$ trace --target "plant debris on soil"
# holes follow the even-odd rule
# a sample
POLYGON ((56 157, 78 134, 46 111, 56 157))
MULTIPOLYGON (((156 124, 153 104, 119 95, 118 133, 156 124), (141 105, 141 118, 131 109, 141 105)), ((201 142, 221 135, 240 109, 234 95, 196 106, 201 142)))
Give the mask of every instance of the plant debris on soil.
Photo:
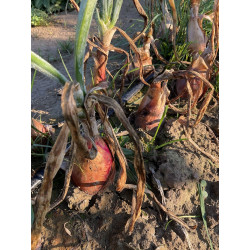
MULTIPOLYGON (((193 147, 187 139, 169 144, 157 150, 152 150, 145 159, 145 165, 149 187, 156 195, 158 200, 162 200, 155 178, 161 183, 166 202, 166 208, 182 218, 189 226, 195 226, 194 230, 185 231, 180 225, 166 216, 148 194, 144 195, 141 214, 135 224, 134 231, 129 235, 124 232, 132 212, 132 201, 133 191, 125 189, 120 193, 116 192, 114 183, 107 189, 93 196, 85 194, 71 183, 66 198, 62 203, 47 214, 42 233, 40 249, 158 249, 204 249, 210 249, 209 241, 203 222, 201 212, 198 185, 202 179, 207 182, 206 191, 208 196, 205 200, 206 219, 209 233, 214 249, 219 249, 219 166, 193 147)), ((67 75, 58 53, 59 48, 70 75, 74 75, 74 64, 73 53, 63 49, 63 44, 74 42, 77 12, 61 13, 53 17, 53 22, 47 27, 32 27, 32 50, 39 54, 49 61, 63 74, 67 75)), ((54 125, 57 134, 64 120, 61 108, 60 84, 37 72, 32 93, 32 117, 38 119, 44 124, 54 125)), ((190 130, 191 138, 200 148, 215 157, 219 158, 219 151, 218 138, 219 134, 218 121, 218 107, 206 112, 202 122, 190 130)), ((118 21, 120 27, 130 35, 143 28, 143 23, 140 16, 134 7, 133 1, 124 1, 118 21)), ((161 126, 154 145, 160 145, 168 141, 186 138, 183 127, 176 118, 167 118, 161 126)), ((52 203, 62 190, 65 172, 61 169, 55 178, 52 195, 52 203)), ((112 57, 111 53, 108 65, 109 70, 115 72, 123 66, 117 62, 121 59, 125 61, 125 56, 112 57)), ((38 160, 32 160, 32 167, 36 168, 44 163, 38 160)), ((142 137, 139 131, 140 138, 147 141, 153 136, 146 133, 142 137)), ((94 18, 90 30, 90 36, 97 27, 94 18)), ((114 43, 119 43, 122 38, 116 33, 114 43)), ((32 191, 32 198, 36 196, 38 188, 32 191)), ((129 175, 127 183, 135 184, 129 175)), ((137 99, 143 95, 141 91, 135 98, 137 99)), ((91 79, 91 74, 88 70, 87 79, 91 79)), ((120 46, 128 47, 128 43, 120 46)))

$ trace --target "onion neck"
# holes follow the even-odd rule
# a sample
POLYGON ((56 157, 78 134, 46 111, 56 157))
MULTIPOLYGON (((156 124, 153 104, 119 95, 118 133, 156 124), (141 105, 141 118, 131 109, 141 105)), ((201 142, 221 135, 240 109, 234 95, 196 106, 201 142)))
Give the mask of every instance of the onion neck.
POLYGON ((109 47, 111 43, 113 36, 116 30, 116 29, 113 28, 113 29, 105 31, 102 35, 101 33, 101 43, 100 45, 103 50, 106 54, 106 56, 104 53, 99 50, 97 50, 97 52, 94 69, 94 81, 95 85, 96 85, 103 81, 106 81, 106 67, 108 59, 109 51, 109 47))

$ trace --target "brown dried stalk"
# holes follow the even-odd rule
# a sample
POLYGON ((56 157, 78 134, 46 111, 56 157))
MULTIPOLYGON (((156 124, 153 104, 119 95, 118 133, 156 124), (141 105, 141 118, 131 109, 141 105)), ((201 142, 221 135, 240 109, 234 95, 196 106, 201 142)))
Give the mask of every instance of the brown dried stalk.
POLYGON ((207 95, 200 108, 194 125, 195 126, 200 122, 204 115, 209 103, 210 103, 211 100, 213 95, 214 89, 213 85, 205 78, 202 75, 195 71, 191 70, 190 70, 186 72, 188 72, 188 74, 192 74, 200 78, 211 90, 207 95))
POLYGON ((188 133, 188 128, 187 130, 186 126, 183 126, 184 131, 186 136, 188 140, 193 146, 196 149, 209 158, 214 162, 217 163, 219 163, 219 159, 201 149, 192 139, 189 132, 188 133))
POLYGON ((101 95, 96 94, 92 94, 88 97, 98 101, 99 103, 104 105, 113 109, 117 117, 121 122, 125 128, 131 134, 129 134, 135 146, 134 168, 138 177, 137 190, 136 204, 136 208, 134 213, 132 217, 129 229, 130 232, 133 231, 134 226, 135 222, 140 215, 144 192, 146 179, 146 176, 143 159, 142 152, 143 149, 139 138, 132 126, 130 124, 123 111, 123 110, 117 102, 113 99, 109 97, 101 95))
MULTIPOLYGON (((139 14, 143 17, 144 21, 144 27, 142 32, 135 38, 132 40, 135 42, 141 38, 142 37, 144 37, 145 41, 144 43, 144 47, 146 46, 150 46, 150 44, 151 44, 158 59, 164 63, 166 64, 168 63, 159 53, 155 44, 153 36, 153 24, 151 24, 151 27, 149 32, 148 35, 145 34, 147 25, 148 25, 148 18, 146 13, 141 5, 138 0, 133 0, 134 2, 134 4, 139 14), (148 40, 150 41, 147 41, 148 40), (149 45, 146 45, 147 44, 149 45)), ((151 1, 151 15, 153 15, 153 1, 151 1)), ((144 49, 145 51, 145 48, 144 49)))
POLYGON ((118 180, 117 181, 117 186, 116 191, 121 192, 123 189, 127 179, 127 174, 126 169, 128 166, 127 160, 123 152, 117 139, 113 129, 108 119, 100 105, 101 104, 97 104, 97 110, 101 118, 103 124, 106 137, 109 142, 109 143, 114 150, 116 154, 120 164, 121 168, 118 180))
POLYGON ((149 171, 150 170, 155 181, 158 189, 160 193, 162 199, 162 203, 165 208, 167 206, 166 199, 165 197, 163 188, 159 179, 155 176, 155 172, 153 168, 151 167, 149 167, 149 171))
POLYGON ((53 184, 53 180, 59 169, 63 161, 69 133, 69 127, 65 124, 64 124, 49 155, 45 169, 44 178, 41 187, 37 196, 36 202, 34 210, 34 223, 32 228, 31 239, 31 249, 35 250, 39 242, 41 234, 43 223, 48 210, 49 209, 52 191, 53 184))
MULTIPOLYGON (((182 70, 174 72, 173 73, 173 77, 176 78, 183 78, 187 77, 188 74, 191 78, 191 76, 194 75, 201 79, 209 89, 210 88, 211 90, 207 95, 200 108, 194 125, 195 126, 199 123, 202 118, 203 117, 208 105, 210 102, 211 101, 214 90, 214 88, 212 84, 205 78, 199 73, 193 70, 182 70)), ((182 113, 184 112, 182 111, 181 111, 182 113)), ((187 113, 187 110, 186 111, 187 113)))
MULTIPOLYGON (((207 83, 203 88, 203 81, 201 81, 201 79, 195 77, 195 78, 188 77, 185 74, 184 78, 179 78, 176 82, 176 89, 178 96, 172 100, 170 101, 172 102, 176 100, 181 97, 186 97, 187 93, 187 82, 189 79, 193 97, 193 105, 191 106, 192 110, 196 105, 198 101, 198 100, 205 92, 208 88, 207 83)), ((197 72, 202 76, 207 78, 208 76, 209 69, 202 57, 197 55, 198 56, 194 57, 190 68, 189 67, 189 71, 193 71, 197 72)), ((191 93, 190 91, 189 94, 191 93)))
MULTIPOLYGON (((142 64, 143 70, 143 75, 144 77, 155 71, 155 69, 152 63, 152 59, 153 59, 150 55, 150 41, 151 41, 150 37, 146 35, 145 37, 143 34, 144 39, 143 46, 139 48, 138 47, 138 52, 139 52, 142 64)), ((132 59, 132 63, 130 66, 130 70, 134 70, 140 67, 140 63, 137 58, 139 57, 133 57, 133 56, 130 50, 130 54, 132 59)), ((137 71, 139 70, 135 71, 128 76, 130 76, 132 75, 134 79, 139 77, 139 72, 137 71)))
POLYGON ((189 82, 187 79, 187 88, 189 96, 188 101, 188 106, 187 110, 188 108, 187 119, 187 128, 189 127, 190 123, 191 114, 192 106, 193 95, 191 87, 189 82))
POLYGON ((80 9, 78 5, 74 0, 70 0, 70 1, 74 7, 77 11, 78 13, 80 9))
POLYGON ((126 62, 124 62, 128 65, 125 68, 125 70, 123 72, 119 94, 120 104, 122 104, 122 94, 124 87, 126 75, 127 75, 129 68, 130 61, 128 52, 120 48, 118 48, 116 47, 111 44, 109 47, 109 50, 112 51, 123 54, 127 55, 126 56, 126 62))
POLYGON ((208 124, 202 123, 208 130, 214 139, 217 145, 219 146, 219 140, 218 139, 211 128, 209 127, 211 126, 206 125, 208 124))
POLYGON ((145 80, 143 76, 143 66, 141 57, 140 53, 133 40, 127 35, 125 31, 124 31, 118 27, 115 27, 120 33, 129 43, 134 53, 136 54, 138 62, 139 62, 139 77, 141 81, 142 82, 147 85, 150 86, 145 80))
MULTIPOLYGON (((194 126, 196 126, 200 121, 204 115, 208 105, 211 101, 214 90, 214 88, 212 84, 204 77, 199 73, 193 70, 178 70, 180 71, 168 70, 166 69, 161 75, 157 76, 154 80, 154 82, 156 82, 173 79, 180 79, 187 78, 190 82, 190 79, 194 76, 200 78, 208 88, 209 89, 210 87, 210 91, 205 98, 198 112, 196 120, 194 126)), ((171 109, 172 109, 176 112, 181 114, 185 114, 190 111, 187 109, 181 109, 174 107, 171 103, 177 99, 175 98, 176 99, 169 101, 167 98, 167 103, 171 109)), ((191 108, 194 107, 194 102, 191 107, 191 108)), ((180 93, 182 94, 177 97, 180 97, 184 93, 180 93)))
POLYGON ((132 40, 135 42, 142 37, 144 33, 145 35, 147 24, 148 26, 148 17, 146 13, 140 3, 139 0, 133 0, 135 6, 139 14, 143 17, 144 21, 144 26, 142 32, 132 40))
POLYGON ((86 75, 87 69, 86 71, 87 67, 87 64, 88 60, 92 55, 93 46, 90 44, 89 45, 88 50, 85 55, 84 60, 84 77, 83 75, 84 79, 84 82, 86 82, 86 75))
POLYGON ((49 212, 61 203, 65 198, 69 188, 70 180, 73 168, 73 157, 72 157, 75 153, 75 149, 74 144, 72 139, 71 144, 71 150, 72 154, 71 156, 71 160, 67 169, 66 170, 65 174, 64 187, 63 186, 62 192, 55 202, 51 205, 48 211, 49 212))
MULTIPOLYGON (((113 179, 115 172, 115 168, 112 153, 112 147, 107 159, 107 172, 105 166, 104 162, 106 158, 101 155, 107 151, 108 147, 104 140, 100 138, 95 118, 95 106, 93 101, 88 98, 89 94, 85 96, 85 100, 84 104, 86 117, 81 118, 84 132, 83 136, 80 134, 79 123, 76 104, 74 100, 74 91, 79 86, 72 83, 70 84, 66 84, 63 91, 62 100, 62 107, 64 116, 68 125, 69 125, 74 147, 71 164, 74 165, 73 168, 72 177, 75 184, 80 186, 80 189, 90 194, 94 194, 108 186, 113 179), (95 170, 91 169, 95 162, 98 166, 95 170), (98 171, 105 171, 105 175, 99 175, 98 171), (87 161, 88 158, 94 161, 87 161), (85 149, 85 141, 87 147, 85 149), (93 154, 95 158, 91 158, 93 154), (83 176, 81 171, 84 171, 83 176), (105 147, 104 151, 101 150, 105 147), (98 148, 98 154, 96 153, 98 148)), ((103 84, 99 84, 95 89, 101 89, 103 84)))
MULTIPOLYGON (((149 72, 155 71, 155 69, 152 63, 152 57, 150 57, 150 45, 152 45, 153 49, 158 60, 159 60, 165 64, 168 64, 168 62, 160 55, 156 46, 155 43, 153 36, 153 30, 152 25, 148 33, 149 34, 143 34, 142 36, 144 40, 143 42, 143 46, 137 49, 140 54, 142 62, 142 67, 143 65, 144 70, 143 74, 145 75, 149 74, 149 72)), ((139 60, 135 59, 133 61, 133 68, 137 68, 138 66, 138 61, 139 60)), ((134 75, 137 76, 136 72, 134 72, 134 75)), ((131 56, 133 59, 132 55, 131 56)))
MULTIPOLYGON (((107 61, 108 56, 107 52, 104 50, 99 46, 92 42, 91 40, 87 39, 87 41, 91 46, 96 48, 101 52, 103 53, 106 58, 107 61)), ((96 37, 94 35, 93 40, 97 40, 103 47, 103 45, 100 40, 96 37)))
POLYGON ((172 42, 173 44, 175 56, 178 61, 179 61, 178 54, 177 56, 176 49, 176 42, 177 26, 177 13, 174 0, 169 0, 169 4, 170 4, 172 10, 173 24, 172 42))
MULTIPOLYGON (((145 193, 149 194, 160 208, 173 220, 180 224, 182 226, 187 229, 192 230, 196 228, 196 226, 189 226, 179 218, 172 212, 165 208, 156 197, 154 193, 146 188, 145 189, 145 193)), ((138 188, 135 185, 131 184, 125 184, 124 188, 131 189, 133 190, 138 188)))
POLYGON ((162 61, 164 64, 168 64, 168 60, 167 62, 159 53, 157 48, 155 44, 155 41, 152 35, 150 36, 151 40, 151 42, 150 40, 153 49, 158 60, 162 61))
MULTIPOLYGON (((61 105, 64 117, 67 124, 70 130, 72 138, 75 144, 79 151, 81 151, 84 156, 89 159, 93 159, 95 158, 97 154, 97 150, 94 142, 92 140, 93 147, 89 150, 87 143, 87 140, 91 140, 88 136, 88 132, 87 130, 83 131, 86 133, 85 138, 81 135, 79 126, 79 122, 78 117, 76 105, 73 93, 79 86, 79 84, 75 84, 67 82, 64 87, 62 95, 62 100, 61 105)), ((90 128, 92 130, 93 128, 94 127, 90 128)))
POLYGON ((183 231, 185 236, 190 250, 194 250, 194 248, 193 248, 190 240, 189 235, 186 229, 187 228, 185 228, 182 226, 180 226, 182 230, 183 231))

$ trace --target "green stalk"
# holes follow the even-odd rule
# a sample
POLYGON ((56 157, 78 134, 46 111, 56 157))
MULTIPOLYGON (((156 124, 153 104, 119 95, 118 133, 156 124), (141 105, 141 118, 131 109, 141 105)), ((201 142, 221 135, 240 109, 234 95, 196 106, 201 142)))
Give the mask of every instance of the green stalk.
POLYGON ((113 0, 108 0, 108 16, 110 17, 112 15, 113 5, 113 0))
POLYGON ((186 138, 182 139, 179 139, 170 141, 160 145, 156 146, 155 149, 159 149, 165 146, 173 143, 183 141, 188 139, 186 138))
POLYGON ((38 55, 35 52, 31 51, 31 67, 35 69, 49 77, 57 80, 63 85, 69 80, 59 71, 49 63, 38 55))
POLYGON ((99 9, 96 9, 96 12, 99 29, 99 30, 102 36, 103 35, 107 32, 106 31, 110 30, 115 26, 117 21, 119 17, 120 12, 123 2, 123 0, 115 0, 114 4, 113 1, 114 0, 103 0, 102 3, 102 9, 100 14, 99 9))
POLYGON ((147 152, 151 151, 152 148, 157 135, 160 127, 167 113, 168 107, 168 105, 166 105, 163 113, 159 123, 156 131, 153 138, 152 139, 147 145, 147 152))
POLYGON ((116 0, 113 12, 112 20, 110 24, 110 28, 109 26, 110 29, 114 27, 119 17, 120 12, 123 2, 123 0, 116 0))
POLYGON ((83 66, 84 55, 85 55, 86 44, 88 37, 90 27, 94 11, 96 6, 97 0, 82 0, 80 6, 80 10, 78 15, 78 19, 76 32, 75 47, 74 59, 75 63, 75 74, 77 82, 79 82, 82 89, 85 93, 85 86, 83 80, 84 79, 83 66))
POLYGON ((32 80, 31 87, 31 92, 33 88, 33 87, 36 74, 37 70, 35 70, 32 80))
POLYGON ((151 141, 150 144, 153 144, 155 140, 158 133, 160 127, 167 113, 168 107, 168 106, 167 104, 165 108, 162 116, 158 126, 154 136, 151 141))
POLYGON ((59 54, 64 67, 66 72, 67 72, 69 78, 72 83, 73 81, 66 66, 63 59, 59 49, 58 50, 59 54))
POLYGON ((103 18, 102 20, 99 12, 99 10, 97 7, 96 11, 96 15, 98 24, 98 29, 101 36, 103 36, 103 35, 107 29, 107 28, 103 20, 103 18))
POLYGON ((102 15, 104 22, 108 22, 109 17, 108 16, 108 4, 106 0, 102 0, 103 7, 103 11, 102 15))

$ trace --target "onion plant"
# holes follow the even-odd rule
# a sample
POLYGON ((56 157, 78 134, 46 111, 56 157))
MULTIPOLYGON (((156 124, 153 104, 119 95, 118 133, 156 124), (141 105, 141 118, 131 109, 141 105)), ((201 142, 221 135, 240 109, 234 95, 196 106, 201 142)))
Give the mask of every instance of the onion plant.
MULTIPOLYGON (((47 213, 65 198, 68 188, 71 175, 73 173, 73 181, 83 190, 93 195, 109 185, 113 178, 115 169, 114 164, 114 156, 116 155, 119 161, 121 169, 117 182, 117 191, 122 191, 126 183, 127 176, 126 171, 128 164, 126 159, 114 133, 113 129, 102 108, 108 107, 112 108, 120 121, 128 132, 135 147, 134 167, 138 176, 137 189, 136 206, 130 221, 129 231, 133 230, 135 222, 140 214, 146 181, 144 165, 142 154, 142 146, 136 133, 130 124, 119 104, 113 99, 101 94, 97 94, 96 90, 101 90, 107 87, 104 83, 100 83, 93 88, 87 90, 84 78, 83 65, 88 34, 93 14, 96 6, 97 0, 82 0, 79 11, 75 44, 75 78, 76 82, 71 82, 61 73, 50 64, 33 52, 31 54, 32 67, 50 77, 55 78, 63 85, 63 89, 61 106, 65 122, 49 155, 46 165, 43 181, 37 197, 34 209, 35 218, 32 228, 32 249, 36 249, 40 240, 42 227, 47 213), (58 198, 54 204, 50 204, 53 184, 53 180, 61 165, 65 155, 65 151, 68 139, 69 133, 71 134, 71 159, 69 167, 65 176, 65 184, 63 193, 58 198), (95 113, 97 109, 104 127, 105 134, 105 138, 101 137, 98 130, 95 113), (83 132, 79 129, 82 124, 83 132)), ((118 0, 113 6, 113 1, 103 1, 103 14, 99 14, 100 26, 102 25, 101 35, 112 34, 118 15, 122 1, 118 0), (109 19, 112 10, 114 5, 111 19, 109 19)), ((99 75, 94 79, 98 79, 103 75, 99 75)), ((108 43, 109 39, 102 39, 108 43)), ((100 53, 99 58, 103 58, 100 53)))
POLYGON ((190 49, 192 53, 202 52, 205 50, 207 41, 207 37, 204 30, 203 31, 202 24, 203 18, 207 18, 210 19, 208 16, 204 15, 199 15, 200 0, 191 0, 190 17, 188 22, 187 31, 187 41, 192 43, 189 45, 189 49, 190 49))
POLYGON ((95 84, 99 84, 98 83, 106 80, 106 68, 111 42, 116 31, 115 26, 118 19, 123 1, 124 0, 103 0, 102 3, 102 11, 100 11, 98 7, 96 10, 96 14, 97 20, 98 25, 99 37, 100 40, 99 45, 103 51, 97 50, 97 52, 94 59, 95 59, 94 74, 94 80, 95 84))
MULTIPOLYGON (((136 121, 138 126, 145 128, 147 123, 147 129, 153 128, 152 124, 157 127, 157 120, 160 120, 164 107, 159 101, 152 101, 157 100, 157 96, 163 91, 159 88, 155 88, 160 81, 167 81, 171 79, 176 79, 173 89, 176 90, 177 96, 171 100, 166 99, 166 103, 169 104, 169 108, 181 114, 187 114, 187 121, 191 115, 191 110, 196 107, 197 102, 203 97, 203 101, 198 112, 196 120, 193 125, 197 125, 202 118, 212 98, 214 90, 213 85, 208 81, 213 73, 213 65, 219 48, 218 13, 219 5, 218 1, 214 1, 214 9, 210 15, 204 14, 199 14, 200 0, 190 0, 190 16, 188 20, 185 16, 185 20, 187 21, 186 46, 192 54, 192 62, 181 61, 177 50, 176 41, 180 44, 180 39, 176 39, 179 30, 181 29, 181 38, 184 30, 183 28, 182 15, 178 20, 177 12, 178 8, 176 8, 174 0, 168 0, 169 4, 172 10, 172 14, 173 26, 168 26, 171 28, 172 40, 176 62, 167 63, 167 68, 163 74, 154 79, 152 87, 155 91, 149 90, 145 96, 137 112, 136 121), (188 98, 188 103, 187 108, 180 109, 171 104, 181 97, 188 98), (212 24, 212 29, 210 37, 208 39, 203 29, 203 20, 205 19, 209 20, 212 24), (181 27, 177 27, 177 21, 180 19, 181 27), (176 66, 178 69, 181 67, 173 64, 181 65, 182 70, 176 70, 176 66), (155 92, 155 97, 151 94, 155 92), (155 122, 153 122, 153 116, 155 122), (157 110, 158 112, 152 111, 157 110)), ((183 0, 180 4, 184 5, 183 0)), ((188 6, 185 2, 185 8, 188 6)), ((183 39, 182 43, 185 43, 183 39)), ((167 7, 165 3, 165 8, 167 7)))
MULTIPOLYGON (((157 127, 163 114, 166 103, 167 98, 169 94, 166 85, 167 80, 162 82, 160 81, 158 82, 153 82, 150 86, 141 103, 136 113, 135 118, 135 125, 145 130, 150 130, 157 127)), ((156 71, 152 62, 152 58, 150 55, 150 46, 152 45, 154 51, 158 59, 165 64, 169 64, 159 53, 157 49, 153 35, 153 26, 152 24, 154 20, 151 20, 149 32, 140 36, 144 37, 143 46, 138 49, 141 56, 142 62, 144 69, 145 74, 156 71)), ((144 27, 146 27, 148 23, 148 17, 142 6, 140 5, 139 1, 134 1, 136 7, 138 12, 144 19, 144 27)), ((133 61, 133 67, 138 67, 138 60, 135 58, 133 61)), ((137 36, 134 40, 140 39, 137 36)))
POLYGON ((200 0, 192 0, 190 7, 190 18, 188 24, 187 40, 192 43, 188 46, 192 53, 192 62, 189 68, 190 71, 199 73, 199 75, 203 78, 195 76, 191 78, 186 78, 178 79, 176 83, 176 88, 178 96, 186 97, 189 96, 190 102, 192 102, 191 108, 195 107, 197 103, 199 98, 200 98, 207 93, 207 94, 202 103, 195 123, 194 125, 197 125, 203 116, 211 99, 213 94, 214 88, 212 84, 208 82, 211 76, 213 68, 212 67, 217 54, 219 45, 218 40, 218 10, 219 2, 217 1, 214 2, 214 8, 213 12, 209 15, 199 15, 200 0), (202 22, 204 18, 212 22, 212 29, 211 34, 209 39, 207 38, 205 33, 202 27, 202 22), (210 89, 209 93, 206 92, 210 89), (218 47, 215 49, 215 45, 218 47), (189 86, 191 88, 188 90, 189 86))
POLYGON ((167 97, 169 96, 169 92, 166 86, 167 81, 157 81, 159 82, 154 82, 152 83, 139 106, 138 110, 136 112, 135 118, 135 122, 136 126, 141 128, 145 130, 150 130, 158 126, 164 111, 166 103, 167 97))
MULTIPOLYGON (((106 81, 106 73, 109 72, 106 67, 108 59, 109 51, 125 54, 126 56, 126 66, 123 73, 120 90, 120 101, 124 86, 125 78, 128 72, 130 63, 130 58, 128 52, 120 48, 115 47, 111 43, 114 35, 117 30, 128 42, 135 55, 137 61, 137 65, 139 69, 139 78, 144 84, 149 85, 144 78, 144 71, 142 59, 142 55, 135 44, 135 40, 131 39, 122 29, 116 26, 116 23, 118 19, 123 1, 124 0, 103 0, 100 5, 96 10, 96 16, 98 28, 98 37, 96 36, 88 40, 89 46, 89 51, 84 58, 85 68, 89 57, 92 56, 94 60, 94 86, 102 82, 106 81), (95 47, 96 52, 92 52, 95 47)), ((138 0, 133 1, 138 3, 138 0)))

